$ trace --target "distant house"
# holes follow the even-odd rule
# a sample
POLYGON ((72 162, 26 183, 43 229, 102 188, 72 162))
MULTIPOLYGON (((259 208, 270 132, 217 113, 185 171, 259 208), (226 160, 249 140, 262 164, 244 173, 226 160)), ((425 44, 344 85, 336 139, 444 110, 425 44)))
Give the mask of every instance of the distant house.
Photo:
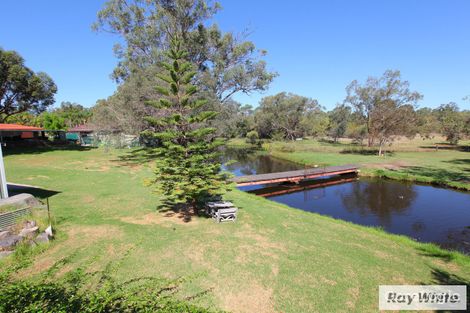
POLYGON ((12 142, 25 140, 30 139, 46 139, 46 132, 43 128, 37 127, 27 126, 16 124, 0 124, 0 139, 2 143, 7 142, 12 142))
POLYGON ((127 135, 118 130, 100 130, 90 124, 83 124, 72 128, 68 129, 66 136, 67 141, 78 143, 85 146, 95 145, 102 144, 106 146, 110 146, 118 148, 130 147, 139 146, 139 137, 134 135, 127 135))
POLYGON ((67 140, 70 141, 78 142, 83 145, 91 145, 93 142, 93 138, 94 130, 90 125, 86 124, 82 124, 74 127, 67 130, 66 137, 67 140))

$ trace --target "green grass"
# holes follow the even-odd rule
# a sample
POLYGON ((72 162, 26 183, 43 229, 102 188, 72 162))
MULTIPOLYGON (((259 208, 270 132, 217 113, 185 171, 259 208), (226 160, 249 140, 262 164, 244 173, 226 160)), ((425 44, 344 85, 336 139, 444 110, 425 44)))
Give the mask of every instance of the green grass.
POLYGON ((16 207, 18 206, 10 205, 2 205, 4 206, 0 206, 0 214, 3 213, 14 211, 20 208, 16 207))
POLYGON ((247 143, 245 138, 235 138, 230 140, 230 146, 238 148, 253 148, 253 145, 247 143))
POLYGON ((429 183, 466 190, 470 190, 470 145, 468 141, 461 142, 460 146, 449 146, 442 142, 442 137, 432 140, 413 139, 413 140, 403 139, 388 148, 384 157, 377 156, 374 149, 361 148, 348 142, 331 143, 314 140, 307 140, 292 142, 273 142, 263 144, 264 150, 268 151, 272 156, 309 166, 322 166, 356 164, 361 168, 361 175, 368 176, 380 176, 395 179, 429 183), (436 144, 440 145, 438 151, 434 148, 436 144))
MULTIPOLYGON (((34 256, 30 263, 13 275, 18 280, 31 278, 46 272, 65 259, 60 269, 49 271, 49 275, 59 277, 79 267, 91 272, 103 270, 109 262, 120 262, 112 274, 119 281, 152 276, 171 279, 182 277, 188 278, 181 289, 181 297, 199 295, 192 302, 206 307, 241 312, 377 312, 378 286, 382 284, 440 284, 455 283, 468 284, 470 280, 470 257, 442 250, 433 245, 417 243, 405 237, 387 234, 380 230, 364 227, 295 209, 252 195, 235 190, 226 196, 241 209, 237 223, 217 224, 206 218, 194 218, 186 224, 178 215, 155 213, 160 198, 143 185, 143 181, 152 175, 150 165, 141 165, 120 161, 119 156, 127 152, 114 150, 107 153, 101 148, 88 151, 47 151, 39 153, 9 154, 5 159, 8 181, 33 185, 58 192, 50 198, 51 209, 56 220, 57 239, 50 248, 34 256)), ((6 258, 5 263, 15 262, 6 258)))

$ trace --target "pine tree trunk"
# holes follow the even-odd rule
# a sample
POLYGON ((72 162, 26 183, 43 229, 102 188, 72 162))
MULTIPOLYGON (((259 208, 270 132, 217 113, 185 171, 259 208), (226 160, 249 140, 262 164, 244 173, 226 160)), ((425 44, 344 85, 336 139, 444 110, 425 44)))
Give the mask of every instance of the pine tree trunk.
POLYGON ((385 142, 385 141, 381 139, 379 142, 379 150, 378 155, 381 156, 382 156, 383 153, 382 152, 383 145, 385 142))
POLYGON ((199 210, 197 206, 197 202, 196 199, 193 199, 191 205, 193 209, 194 215, 197 216, 199 215, 199 210))

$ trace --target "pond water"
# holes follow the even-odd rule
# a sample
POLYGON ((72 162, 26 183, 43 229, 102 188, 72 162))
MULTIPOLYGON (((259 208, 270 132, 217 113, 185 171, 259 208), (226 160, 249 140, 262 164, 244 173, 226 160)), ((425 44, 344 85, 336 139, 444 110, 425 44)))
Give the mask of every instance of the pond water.
MULTIPOLYGON (((362 225, 380 227, 391 233, 406 235, 422 242, 433 242, 445 248, 458 250, 470 254, 470 193, 424 185, 381 179, 357 178, 350 176, 340 178, 340 182, 333 178, 313 181, 296 185, 270 185, 242 187, 240 189, 269 199, 296 208, 329 216, 362 225)), ((238 176, 293 170, 302 168, 295 164, 261 154, 239 149, 226 149, 225 162, 229 159, 238 161, 224 167, 238 176)))

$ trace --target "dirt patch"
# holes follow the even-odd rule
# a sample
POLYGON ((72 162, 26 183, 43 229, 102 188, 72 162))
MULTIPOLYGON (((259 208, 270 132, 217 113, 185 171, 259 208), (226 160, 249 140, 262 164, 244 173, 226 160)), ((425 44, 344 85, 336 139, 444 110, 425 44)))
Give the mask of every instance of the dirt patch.
POLYGON ((252 283, 242 288, 237 289, 243 291, 227 291, 225 289, 223 294, 217 294, 218 297, 223 300, 223 309, 236 313, 254 312, 261 313, 265 313, 274 312, 274 308, 272 296, 273 294, 273 289, 264 287, 257 283, 252 283))
POLYGON ((287 253, 287 248, 281 243, 272 241, 267 234, 257 233, 249 226, 244 226, 242 231, 239 231, 234 234, 235 237, 238 237, 240 242, 236 249, 235 262, 241 264, 248 264, 252 263, 259 264, 269 265, 274 276, 278 275, 279 271, 279 258, 287 253))
POLYGON ((379 258, 382 259, 391 259, 392 257, 391 255, 383 251, 376 250, 375 252, 374 250, 374 255, 379 258))
POLYGON ((395 162, 383 163, 373 163, 363 164, 361 165, 367 168, 378 169, 384 169, 391 170, 395 171, 403 169, 412 165, 408 162, 404 161, 393 161, 395 162))
POLYGON ((127 169, 121 172, 123 172, 128 173, 129 171, 134 173, 137 172, 138 172, 143 169, 144 166, 140 164, 126 163, 120 162, 116 164, 121 167, 125 167, 127 169))
POLYGON ((88 262, 86 268, 86 272, 93 273, 101 270, 107 266, 111 260, 116 261, 121 259, 131 250, 135 249, 137 247, 133 244, 127 243, 129 244, 110 244, 105 248, 107 252, 102 254, 93 256, 88 262))
POLYGON ((356 305, 357 300, 359 297, 360 292, 358 287, 353 287, 355 288, 349 288, 347 292, 349 296, 348 299, 349 299, 346 303, 347 307, 350 309, 354 309, 356 305))
POLYGON ((94 196, 88 195, 87 195, 83 197, 82 198, 83 203, 92 203, 96 201, 94 200, 96 200, 94 196))
POLYGON ((50 268, 55 264, 56 258, 52 257, 48 256, 50 257, 45 257, 36 262, 35 262, 33 266, 27 269, 18 272, 17 276, 19 279, 33 275, 40 273, 50 268))
POLYGON ((329 279, 325 277, 321 277, 320 279, 322 283, 332 286, 334 286, 338 283, 336 281, 332 280, 329 279))
POLYGON ((223 248, 220 243, 214 241, 210 247, 199 244, 193 241, 193 242, 189 243, 190 249, 185 250, 184 254, 187 258, 191 260, 193 264, 202 266, 210 272, 217 275, 220 271, 219 267, 217 265, 217 259, 214 259, 213 256, 208 249, 218 250, 223 248))
POLYGON ((247 239, 254 240, 256 246, 262 248, 270 250, 275 250, 285 252, 287 251, 286 247, 280 243, 271 241, 268 236, 261 233, 253 229, 250 225, 245 224, 240 232, 235 233, 235 237, 236 236, 242 239, 247 239))
POLYGON ((273 275, 276 276, 279 274, 279 266, 276 264, 272 264, 271 268, 272 270, 273 275))
POLYGON ((25 277, 39 273, 52 267, 59 258, 63 256, 65 247, 68 250, 76 250, 81 249, 103 239, 119 238, 123 236, 123 232, 118 227, 110 225, 101 225, 99 226, 74 226, 66 230, 69 237, 63 242, 59 243, 39 256, 36 262, 30 267, 19 273, 18 277, 25 277))
POLYGON ((104 172, 111 170, 109 166, 101 166, 99 167, 85 167, 84 170, 87 171, 104 172))
POLYGON ((117 226, 107 225, 100 225, 98 226, 74 226, 70 228, 67 232, 69 236, 68 241, 74 242, 78 239, 86 239, 89 243, 97 241, 104 238, 113 238, 122 236, 123 232, 117 226))
POLYGON ((73 266, 69 264, 63 266, 56 272, 55 276, 60 277, 68 273, 74 269, 74 266, 73 266))
POLYGON ((436 265, 447 271, 455 272, 459 272, 460 271, 460 267, 456 264, 453 262, 447 262, 443 260, 437 259, 432 260, 432 262, 436 265))
POLYGON ((271 264, 276 264, 281 254, 287 253, 287 247, 281 243, 272 241, 267 234, 259 233, 250 226, 245 224, 240 231, 234 232, 234 236, 239 238, 240 242, 237 253, 235 258, 235 262, 243 264, 254 262, 260 263, 260 258, 262 263, 268 262, 271 264))
POLYGON ((199 222, 197 218, 192 218, 188 220, 187 216, 183 213, 171 212, 162 213, 158 212, 152 212, 139 217, 124 217, 120 219, 121 221, 132 224, 143 225, 161 225, 182 224, 197 225, 199 222))
POLYGON ((48 179, 49 181, 50 177, 49 176, 41 175, 36 175, 34 176, 30 176, 26 178, 28 180, 33 181, 31 180, 42 179, 48 179))
POLYGON ((405 278, 405 277, 400 274, 398 275, 394 275, 393 280, 393 284, 401 285, 412 284, 412 282, 411 282, 405 278))

